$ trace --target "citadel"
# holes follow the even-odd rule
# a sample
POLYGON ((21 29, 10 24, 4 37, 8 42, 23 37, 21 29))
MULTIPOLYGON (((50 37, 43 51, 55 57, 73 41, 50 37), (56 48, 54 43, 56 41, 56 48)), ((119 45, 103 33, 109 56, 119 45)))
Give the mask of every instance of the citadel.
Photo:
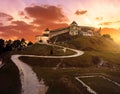
POLYGON ((94 36, 100 36, 100 34, 101 28, 100 28, 96 31, 94 27, 84 26, 79 26, 74 20, 68 27, 60 28, 52 30, 49 30, 48 28, 44 30, 45 31, 41 34, 43 35, 39 35, 35 36, 36 42, 42 42, 47 43, 52 41, 53 39, 54 41, 60 36, 67 35, 67 37, 70 36, 68 37, 81 36, 91 36, 89 37, 94 36))

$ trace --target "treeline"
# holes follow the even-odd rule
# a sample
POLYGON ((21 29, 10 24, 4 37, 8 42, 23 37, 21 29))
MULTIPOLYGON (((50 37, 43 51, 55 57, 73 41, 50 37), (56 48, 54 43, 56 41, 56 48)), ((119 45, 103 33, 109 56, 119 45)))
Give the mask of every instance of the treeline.
POLYGON ((13 40, 15 41, 9 40, 5 41, 4 39, 0 39, 0 55, 5 52, 15 50, 20 50, 25 49, 23 48, 33 44, 31 41, 27 43, 23 37, 21 40, 13 40))

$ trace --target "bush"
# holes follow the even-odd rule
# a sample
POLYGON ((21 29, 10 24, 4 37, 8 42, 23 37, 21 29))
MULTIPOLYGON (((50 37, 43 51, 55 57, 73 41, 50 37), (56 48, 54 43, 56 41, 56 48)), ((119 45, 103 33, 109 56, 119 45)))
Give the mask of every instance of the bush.
POLYGON ((99 56, 92 56, 92 61, 95 65, 99 63, 100 63, 101 59, 99 56))

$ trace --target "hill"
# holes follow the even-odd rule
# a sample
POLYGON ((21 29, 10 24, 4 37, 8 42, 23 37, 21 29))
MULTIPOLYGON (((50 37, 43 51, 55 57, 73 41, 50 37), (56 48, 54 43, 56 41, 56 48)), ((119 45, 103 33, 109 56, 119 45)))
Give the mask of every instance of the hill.
MULTIPOLYGON (((109 65, 113 66, 114 64, 118 64, 120 53, 120 49, 118 45, 113 41, 109 35, 104 35, 106 36, 96 37, 84 37, 82 36, 71 38, 71 40, 68 40, 63 42, 63 39, 61 42, 60 40, 56 42, 56 44, 69 47, 72 48, 80 50, 82 50, 86 53, 81 56, 67 59, 49 59, 51 58, 45 59, 44 58, 38 59, 40 58, 21 57, 22 60, 29 63, 34 65, 36 64, 38 65, 37 61, 38 62, 46 62, 44 63, 39 64, 40 67, 54 67, 58 64, 60 63, 59 67, 86 67, 95 66, 99 64, 101 63, 99 62, 105 61, 103 62, 108 62, 107 66, 109 65)), ((58 56, 65 55, 69 55, 74 54, 74 52, 67 50, 65 54, 61 48, 48 45, 42 44, 35 44, 30 47, 28 47, 21 51, 19 51, 19 53, 24 54, 40 55, 53 55, 51 56, 58 55, 58 56), (51 54, 51 50, 53 51, 55 51, 51 54)))
MULTIPOLYGON (((49 86, 48 90, 46 94, 82 94, 84 93, 82 92, 86 92, 86 89, 75 80, 74 77, 78 76, 79 74, 92 73, 104 73, 108 75, 113 79, 113 78, 118 80, 120 83, 119 76, 119 68, 120 62, 119 64, 120 59, 119 46, 107 35, 108 36, 96 37, 87 37, 77 36, 73 38, 69 37, 71 38, 64 40, 63 39, 56 42, 56 44, 66 46, 72 48, 78 49, 80 50, 84 50, 85 53, 82 56, 70 58, 55 58, 57 59, 49 58, 29 57, 27 57, 23 56, 19 59, 31 66, 34 71, 37 75, 40 81, 42 77, 45 81, 45 84, 49 86)), ((11 55, 14 54, 20 54, 39 55, 46 56, 46 55, 51 56, 58 55, 56 56, 69 55, 74 54, 74 52, 67 50, 65 54, 63 51, 64 50, 59 47, 56 47, 51 45, 41 44, 37 44, 37 43, 33 45, 25 48, 22 50, 14 51, 9 54, 11 55), (52 53, 51 51, 52 49, 52 53)), ((5 57, 3 61, 8 63, 7 65, 10 69, 9 62, 11 65, 12 61, 10 61, 10 55, 9 57, 9 58, 5 57)), ((85 93, 83 94, 88 94, 88 93, 89 92, 85 93)))
MULTIPOLYGON (((20 57, 21 60, 32 66, 34 71, 36 72, 39 79, 44 78, 46 83, 49 87, 47 94, 68 94, 66 93, 73 94, 83 94, 82 92, 84 92, 83 87, 78 84, 74 78, 76 75, 88 73, 97 73, 101 72, 107 74, 111 74, 111 78, 113 79, 113 75, 114 76, 119 78, 119 73, 118 74, 117 70, 119 71, 119 65, 120 58, 119 47, 109 36, 95 37, 78 37, 70 38, 70 40, 67 40, 63 41, 63 39, 56 42, 59 45, 67 46, 68 47, 77 49, 82 50, 84 50, 85 54, 82 55, 82 56, 70 58, 62 59, 53 59, 47 58, 47 59, 35 57, 34 58, 28 57, 20 57)), ((26 53, 30 51, 30 49, 38 48, 44 52, 50 50, 46 50, 51 46, 36 44, 26 49, 25 51, 28 50, 26 53)), ((62 56, 64 53, 60 52, 62 56)), ((55 53, 58 54, 59 54, 59 52, 55 53)), ((89 93, 84 93, 84 94, 88 94, 89 93)), ((57 49, 59 48, 54 48, 57 49)), ((33 51, 32 54, 34 53, 33 51)))
POLYGON ((64 53, 63 48, 51 45, 47 45, 42 43, 34 43, 36 44, 27 47, 23 49, 18 51, 14 51, 13 54, 18 53, 16 54, 21 54, 34 55, 51 56, 49 55, 56 56, 69 55, 71 55, 75 53, 76 52, 74 52, 70 50, 66 50, 66 53, 64 53))
MULTIPOLYGON (((82 65, 83 63, 82 67, 85 66, 92 66, 94 65, 94 61, 97 60, 97 64, 98 64, 103 61, 107 62, 109 66, 109 63, 112 67, 115 64, 119 64, 120 58, 119 60, 120 52, 120 46, 116 43, 114 41, 109 35, 104 35, 102 36, 96 37, 98 36, 92 37, 86 37, 82 36, 74 38, 73 39, 69 41, 69 40, 65 42, 63 42, 62 45, 69 47, 71 47, 79 50, 83 50, 85 53, 85 54, 81 56, 76 59, 74 61, 76 60, 77 64, 79 62, 80 65, 80 61, 82 65)), ((74 62, 73 66, 75 64, 74 62)), ((61 43, 57 43, 60 44, 61 44, 61 43)))
MULTIPOLYGON (((68 40, 64 42, 61 42, 66 46, 72 47, 80 50, 89 51, 106 51, 115 52, 119 52, 120 50, 120 46, 116 43, 114 41, 109 35, 104 35, 102 36, 98 36, 100 37, 95 36, 91 37, 87 36, 80 36, 78 37, 77 35, 77 37, 70 40, 68 40)), ((59 40, 60 44, 61 44, 61 43, 59 40)))

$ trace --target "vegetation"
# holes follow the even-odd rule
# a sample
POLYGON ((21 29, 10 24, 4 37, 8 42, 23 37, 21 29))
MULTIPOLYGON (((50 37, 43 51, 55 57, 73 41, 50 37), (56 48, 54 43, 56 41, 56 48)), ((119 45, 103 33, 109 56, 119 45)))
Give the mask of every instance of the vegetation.
POLYGON ((120 92, 120 87, 109 81, 100 77, 91 77, 89 78, 80 78, 81 80, 89 86, 95 91, 100 94, 119 94, 120 92))
POLYGON ((21 50, 27 46, 29 46, 33 44, 32 42, 28 42, 28 45, 26 42, 24 38, 20 39, 22 40, 13 40, 15 41, 10 40, 6 40, 6 41, 2 39, 0 39, 0 55, 4 54, 6 52, 17 50, 21 50))
MULTIPOLYGON (((75 52, 68 50, 67 49, 65 53, 64 54, 63 48, 57 47, 52 46, 44 44, 40 44, 36 43, 37 44, 32 45, 29 47, 23 48, 25 49, 18 52, 18 50, 17 53, 21 54, 25 54, 36 55, 42 55, 42 56, 46 55, 50 56, 50 55, 54 56, 58 56, 69 55, 75 54, 75 52), (51 52, 52 50, 52 54, 51 52)), ((15 53, 16 53, 16 52, 15 52, 15 53)))
MULTIPOLYGON (((0 69, 0 94, 21 94, 21 82, 19 76, 19 71, 15 64, 11 61, 10 57, 11 57, 13 51, 17 51, 21 50, 26 47, 27 42, 26 44, 25 39, 17 40, 13 40, 15 41, 10 40, 6 41, 2 39, 0 39, 0 59, 3 64, 4 62, 4 66, 1 68, 0 69)), ((30 43, 29 45, 31 45, 30 43)))
POLYGON ((14 63, 12 63, 9 56, 10 56, 9 53, 6 53, 6 55, 4 55, 3 60, 2 62, 6 64, 1 68, 0 69, 0 94, 21 94, 21 84, 19 76, 19 72, 18 69, 14 63))
MULTIPOLYGON (((100 38, 100 39, 96 37, 88 38, 90 37, 80 37, 75 39, 71 41, 68 41, 63 43, 59 42, 58 44, 73 48, 80 49, 81 51, 81 49, 85 51, 85 54, 81 56, 73 58, 63 59, 49 59, 51 58, 46 59, 42 58, 38 58, 20 57, 20 59, 28 64, 34 68, 32 69, 36 72, 39 79, 43 78, 48 86, 49 86, 49 88, 47 92, 47 94, 68 94, 66 93, 73 94, 82 94, 84 91, 84 94, 88 94, 88 93, 74 78, 76 76, 80 74, 91 73, 101 73, 101 72, 112 76, 109 78, 116 80, 114 81, 119 81, 119 76, 120 73, 118 73, 119 69, 116 69, 119 68, 119 62, 117 61, 120 61, 119 56, 120 58, 120 53, 116 53, 117 49, 119 52, 119 49, 113 41, 109 38, 105 36, 104 36, 100 38), (107 64, 102 66, 99 68, 98 69, 98 65, 101 61, 102 60, 107 61, 107 64), (60 62, 60 67, 59 65, 58 69, 55 68, 60 62), (118 76, 113 77, 112 75, 114 74, 114 73, 118 75, 118 76), (110 47, 115 47, 112 49, 110 49, 110 47), (118 67, 116 68, 114 69, 114 67, 118 67), (101 43, 98 42, 101 41, 101 43), (104 39, 105 37, 105 41, 104 39), (112 73, 111 71, 112 69, 112 73), (79 89, 80 88, 82 89, 79 89)), ((37 52, 36 50, 38 50, 34 47, 41 48, 43 52, 40 53, 46 55, 51 55, 48 53, 49 46, 35 44, 35 45, 28 49, 35 49, 34 51, 37 52), (43 46, 43 48, 41 47, 37 47, 39 46, 43 46), (44 53, 45 51, 46 53, 46 54, 44 53)), ((57 52, 58 54, 61 52, 57 52)), ((28 50, 26 53, 29 52, 28 50)), ((36 54, 33 52, 32 52, 32 53, 36 54)), ((112 85, 111 88, 113 88, 112 85)), ((105 89, 102 90, 105 91, 105 89)), ((107 93, 107 90, 106 91, 107 93)))
POLYGON ((89 37, 83 37, 85 36, 77 37, 78 38, 71 40, 73 41, 69 41, 65 42, 66 45, 70 45, 69 44, 73 46, 71 47, 75 47, 74 48, 86 51, 95 51, 110 52, 120 52, 120 46, 115 43, 110 37, 109 35, 109 37, 106 35, 102 35, 104 36, 96 37, 97 36, 89 37))
MULTIPOLYGON (((81 74, 83 74, 90 73, 88 74, 97 73, 103 73, 109 75, 110 78, 118 82, 120 82, 119 77, 120 79, 120 74, 119 70, 120 62, 119 64, 120 58, 120 54, 119 52, 120 50, 118 45, 114 43, 114 42, 109 35, 105 35, 101 37, 82 37, 82 36, 71 39, 70 41, 68 40, 64 42, 65 41, 58 41, 57 44, 60 45, 81 50, 85 50, 83 51, 86 53, 81 56, 72 58, 60 59, 41 58, 35 57, 20 57, 20 59, 32 67, 40 81, 42 77, 45 81, 45 84, 49 86, 48 90, 46 94, 89 94, 84 87, 80 85, 80 84, 73 78, 81 74), (102 66, 101 64, 102 61, 102 66)), ((28 43, 32 46, 27 47, 23 47, 19 49, 19 46, 16 47, 18 48, 13 50, 14 47, 12 45, 12 51, 11 51, 9 56, 13 54, 21 54, 40 55, 47 55, 51 56, 58 55, 58 56, 69 55, 74 54, 74 52, 67 50, 65 54, 62 48, 50 46, 43 44, 36 44, 28 43)), ((93 79, 97 81, 92 84, 97 83, 101 83, 105 81, 102 79, 95 78, 93 79)), ((9 59, 4 59, 5 61, 3 62, 11 62, 9 57, 9 59)), ((96 91, 99 87, 97 89, 96 85, 91 85, 95 87, 96 87, 96 91)), ((111 89, 115 87, 111 85, 110 87, 111 89)), ((107 82, 105 83, 109 85, 109 83, 107 82)), ((108 92, 107 89, 105 92, 109 93, 108 92)), ((10 67, 10 66, 8 63, 7 65, 10 67)), ((89 78, 88 82, 90 80, 89 78)), ((8 47, 9 49, 9 44, 8 47)), ((14 73, 17 74, 19 73, 14 73)), ((105 90, 104 88, 103 91, 105 90)))

